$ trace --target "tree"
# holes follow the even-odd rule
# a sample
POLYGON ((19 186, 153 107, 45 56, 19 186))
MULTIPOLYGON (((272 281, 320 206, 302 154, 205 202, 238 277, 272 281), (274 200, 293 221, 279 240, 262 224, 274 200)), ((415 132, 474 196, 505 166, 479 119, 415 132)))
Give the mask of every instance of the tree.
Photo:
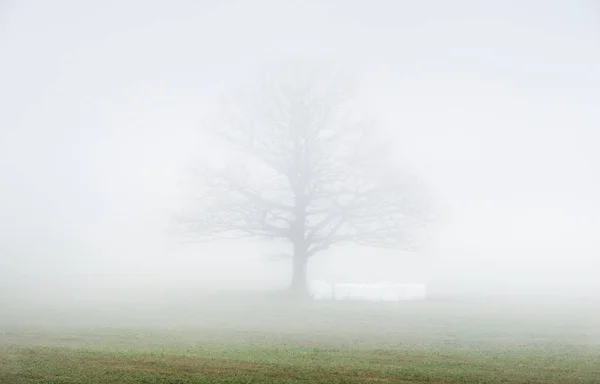
POLYGON ((256 91, 244 96, 225 110, 223 124, 210 125, 209 130, 235 151, 238 158, 237 166, 204 167, 198 175, 197 201, 201 206, 178 215, 178 222, 186 233, 202 240, 246 237, 285 241, 291 243, 293 266, 291 292, 304 297, 307 293, 307 261, 313 256, 340 243, 349 243, 398 249, 413 249, 416 230, 426 222, 427 200, 417 180, 392 165, 390 141, 374 123, 356 116, 352 95, 353 84, 327 67, 302 64, 287 64, 266 72, 256 91))

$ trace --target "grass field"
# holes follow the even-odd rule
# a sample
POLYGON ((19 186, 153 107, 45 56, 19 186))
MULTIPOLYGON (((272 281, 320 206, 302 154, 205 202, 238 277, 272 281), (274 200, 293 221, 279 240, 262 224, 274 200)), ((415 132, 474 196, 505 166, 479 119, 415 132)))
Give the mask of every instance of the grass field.
POLYGON ((600 306, 590 301, 573 302, 476 300, 396 303, 316 303, 295 307, 271 300, 222 299, 216 300, 200 300, 193 305, 173 304, 154 310, 131 307, 127 310, 44 315, 38 319, 2 324, 0 338, 0 383, 370 383, 600 383, 600 306))

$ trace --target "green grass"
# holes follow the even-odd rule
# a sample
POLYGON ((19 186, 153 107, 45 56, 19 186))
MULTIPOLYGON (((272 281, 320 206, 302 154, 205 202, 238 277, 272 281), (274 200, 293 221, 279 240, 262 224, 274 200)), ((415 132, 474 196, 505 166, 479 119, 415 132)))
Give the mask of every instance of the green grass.
POLYGON ((579 355, 574 356, 532 353, 528 354, 485 353, 477 354, 443 354, 433 351, 361 350, 344 349, 338 350, 314 348, 205 350, 172 353, 114 352, 92 350, 42 347, 31 348, 11 347, 3 350, 0 362, 0 380, 4 383, 247 383, 357 383, 364 382, 429 383, 598 383, 600 376, 597 359, 591 356, 579 355))
POLYGON ((265 383, 600 383, 600 335, 598 306, 554 306, 495 303, 410 303, 393 306, 363 304, 327 303, 298 308, 266 302, 250 303, 244 300, 216 305, 205 302, 195 309, 171 308, 145 315, 155 321, 145 321, 121 316, 110 319, 113 326, 82 325, 81 319, 68 323, 66 317, 54 319, 51 327, 48 319, 37 324, 2 326, 0 337, 0 383, 265 383))

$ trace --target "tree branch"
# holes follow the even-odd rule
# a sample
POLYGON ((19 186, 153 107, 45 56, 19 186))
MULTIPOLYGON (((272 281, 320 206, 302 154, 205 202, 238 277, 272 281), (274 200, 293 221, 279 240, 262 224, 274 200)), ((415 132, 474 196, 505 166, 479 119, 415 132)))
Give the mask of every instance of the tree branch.
POLYGON ((178 223, 190 234, 212 238, 260 237, 267 239, 283 239, 305 246, 309 256, 344 242, 388 248, 410 249, 415 247, 413 234, 427 222, 428 202, 424 192, 413 179, 395 170, 389 157, 390 143, 373 122, 355 117, 357 108, 352 105, 347 84, 327 72, 310 69, 292 73, 290 77, 266 76, 257 93, 253 93, 234 108, 228 108, 224 124, 211 126, 211 132, 233 147, 249 166, 238 173, 228 168, 213 171, 200 176, 203 186, 198 202, 201 208, 181 216, 178 223), (252 167, 251 158, 266 167, 252 167))

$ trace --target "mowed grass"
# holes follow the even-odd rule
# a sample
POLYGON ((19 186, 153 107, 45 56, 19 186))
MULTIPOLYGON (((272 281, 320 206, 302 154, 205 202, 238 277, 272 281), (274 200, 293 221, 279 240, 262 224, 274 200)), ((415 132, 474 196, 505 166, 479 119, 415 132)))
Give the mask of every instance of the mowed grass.
POLYGON ((358 303, 316 303, 299 308, 268 300, 227 300, 198 302, 192 307, 183 305, 164 307, 159 311, 132 310, 99 319, 100 311, 94 322, 91 315, 85 324, 81 318, 55 317, 50 327, 48 318, 24 325, 3 326, 0 342, 0 383, 345 383, 600 383, 600 308, 591 304, 524 302, 438 302, 402 303, 398 305, 358 303))

